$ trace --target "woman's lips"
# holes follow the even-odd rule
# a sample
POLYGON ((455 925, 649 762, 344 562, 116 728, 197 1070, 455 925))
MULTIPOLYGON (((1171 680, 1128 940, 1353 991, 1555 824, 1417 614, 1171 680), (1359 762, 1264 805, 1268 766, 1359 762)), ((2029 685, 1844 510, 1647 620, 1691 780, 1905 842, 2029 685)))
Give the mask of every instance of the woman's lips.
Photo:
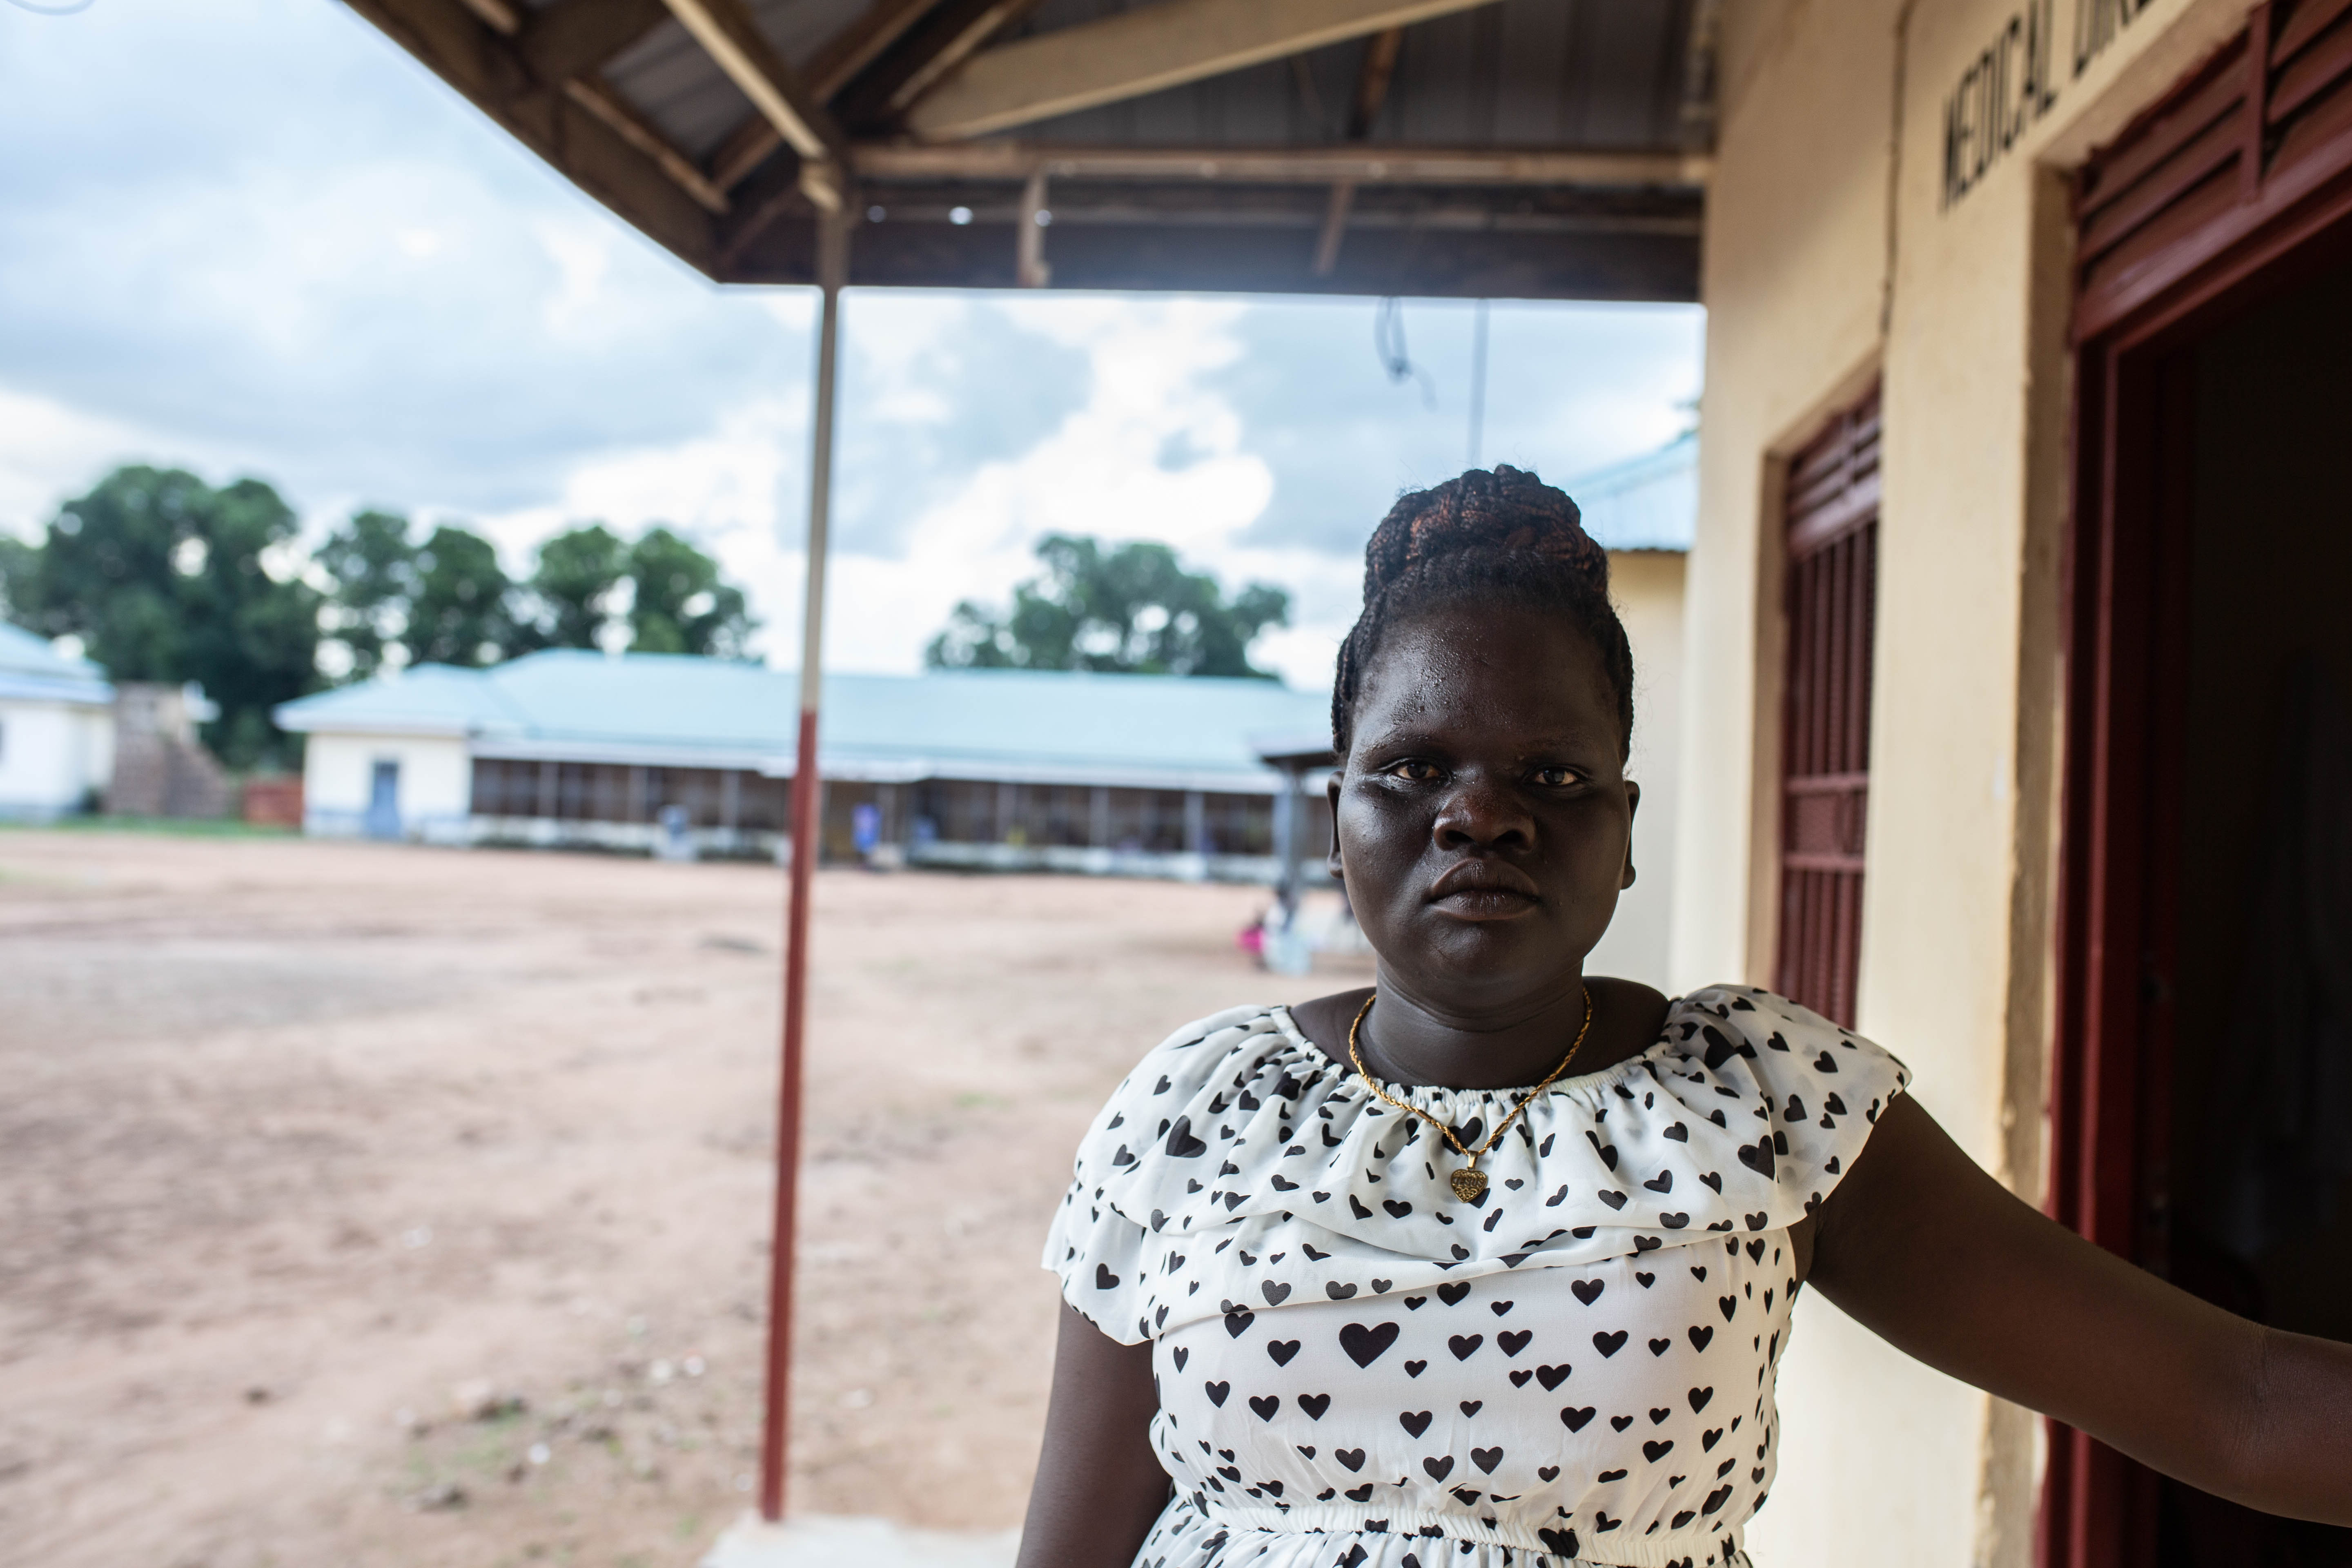
POLYGON ((1432 885, 1429 903, 1457 919, 1491 920, 1512 918, 1531 911, 1541 901, 1532 880, 1513 867, 1493 863, 1466 862, 1447 869, 1432 885))
POLYGON ((1432 899, 1432 907, 1455 918, 1473 921, 1489 921, 1513 918, 1533 911, 1540 902, 1534 895, 1506 888, 1481 886, 1464 889, 1432 899))

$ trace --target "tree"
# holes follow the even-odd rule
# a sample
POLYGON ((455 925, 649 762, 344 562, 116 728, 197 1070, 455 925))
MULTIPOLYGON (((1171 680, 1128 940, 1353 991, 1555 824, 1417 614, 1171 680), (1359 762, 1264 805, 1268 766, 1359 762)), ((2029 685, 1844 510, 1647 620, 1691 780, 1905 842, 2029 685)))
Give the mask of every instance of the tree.
POLYGON ((666 526, 655 525, 628 550, 627 567, 635 595, 629 616, 632 651, 681 653, 740 660, 757 623, 750 616, 744 593, 722 581, 718 563, 666 526))
POLYGON ((132 466, 117 469, 88 494, 61 507, 38 545, 8 552, 6 592, 12 615, 43 636, 79 636, 89 656, 118 680, 198 681, 221 710, 205 731, 206 742, 233 765, 248 766, 289 749, 269 718, 270 709, 315 687, 320 595, 295 575, 296 516, 269 485, 248 478, 216 490, 187 472, 132 466))
POLYGON ((1247 661, 1248 647, 1265 628, 1287 624, 1288 595, 1278 587, 1253 583, 1228 602, 1213 575, 1185 572, 1171 547, 1152 542, 1129 542, 1107 550, 1097 539, 1055 534, 1041 541, 1035 551, 1046 572, 1016 586, 1011 610, 1001 616, 970 600, 960 604, 926 651, 927 663, 936 668, 1014 668, 1274 679, 1247 661))
POLYGON ((520 639, 532 647, 598 648, 613 613, 612 602, 629 568, 629 549, 622 540, 601 523, 590 523, 551 537, 541 545, 535 568, 528 582, 530 611, 520 639))
POLYGON ((518 628, 511 602, 516 586, 501 566, 490 542, 461 527, 446 524, 437 526, 415 556, 415 588, 407 611, 405 640, 410 662, 477 667, 496 663, 514 648, 518 628))
POLYGON ((38 546, 0 534, 0 619, 29 622, 36 611, 28 596, 37 592, 36 578, 42 556, 38 546))
POLYGON ((334 637, 350 650, 352 664, 347 679, 356 681, 371 678, 384 668, 390 650, 403 648, 411 604, 417 589, 416 548, 411 541, 409 520, 397 514, 371 510, 360 511, 325 542, 313 558, 335 582, 330 614, 334 637))

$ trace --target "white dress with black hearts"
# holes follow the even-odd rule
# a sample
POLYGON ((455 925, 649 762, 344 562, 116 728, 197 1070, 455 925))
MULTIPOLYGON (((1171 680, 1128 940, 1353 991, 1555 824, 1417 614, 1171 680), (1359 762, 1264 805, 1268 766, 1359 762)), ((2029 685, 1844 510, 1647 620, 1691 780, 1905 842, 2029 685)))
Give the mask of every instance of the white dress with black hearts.
MULTIPOLYGON (((1176 1494, 1136 1559, 1139 1568, 1568 1568, 1571 1564, 1745 1568, 1738 1535, 1770 1488, 1778 1426, 1772 1383, 1796 1289, 1789 1229, 1831 1191, 1908 1074, 1890 1054, 1796 1005, 1755 988, 1702 989, 1673 1004, 1661 1039, 1625 1063, 1554 1084, 1480 1163, 1494 1183, 1475 1203, 1455 1198, 1445 1178, 1461 1162, 1424 1121, 1395 1111, 1300 1034, 1286 1008, 1239 1007, 1187 1026, 1145 1058, 1110 1099, 1085 1140, 1045 1254, 1073 1306, 1121 1343, 1151 1342, 1160 1405, 1150 1436, 1176 1494)), ((1383 1087, 1477 1142, 1525 1091, 1383 1087)))

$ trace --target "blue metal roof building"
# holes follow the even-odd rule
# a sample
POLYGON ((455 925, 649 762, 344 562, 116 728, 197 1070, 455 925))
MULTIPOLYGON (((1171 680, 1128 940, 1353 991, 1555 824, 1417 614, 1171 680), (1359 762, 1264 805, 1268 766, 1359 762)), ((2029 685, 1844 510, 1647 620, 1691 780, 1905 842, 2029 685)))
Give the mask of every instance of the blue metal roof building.
MULTIPOLYGON (((961 669, 913 676, 828 676, 821 750, 828 853, 850 853, 860 805, 874 808, 883 841, 918 860, 959 864, 1258 878, 1269 869, 1272 802, 1283 776, 1258 760, 1259 737, 1328 729, 1328 695, 1265 680, 961 669)), ((661 849, 666 807, 703 852, 768 854, 783 826, 798 717, 795 673, 686 656, 551 650, 480 670, 433 666, 282 704, 278 722, 308 736, 306 823, 313 833, 661 849)))
POLYGON ((107 788, 112 772, 114 690, 100 668, 85 659, 58 653, 45 638, 0 621, 0 819, 44 821, 82 811, 107 788))
POLYGON ((1697 506, 1697 432, 1691 430, 1660 449, 1579 476, 1563 487, 1577 500, 1586 530, 1603 547, 1613 552, 1689 552, 1695 540, 1697 506))

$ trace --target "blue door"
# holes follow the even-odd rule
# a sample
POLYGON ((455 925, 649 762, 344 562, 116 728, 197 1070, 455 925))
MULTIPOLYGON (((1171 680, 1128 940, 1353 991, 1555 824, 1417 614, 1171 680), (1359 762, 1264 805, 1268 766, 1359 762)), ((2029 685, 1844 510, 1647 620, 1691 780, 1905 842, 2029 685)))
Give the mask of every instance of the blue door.
POLYGON ((403 834, 398 801, 400 763, 395 760, 377 760, 373 766, 371 797, 365 819, 365 832, 371 838, 397 839, 403 834))

